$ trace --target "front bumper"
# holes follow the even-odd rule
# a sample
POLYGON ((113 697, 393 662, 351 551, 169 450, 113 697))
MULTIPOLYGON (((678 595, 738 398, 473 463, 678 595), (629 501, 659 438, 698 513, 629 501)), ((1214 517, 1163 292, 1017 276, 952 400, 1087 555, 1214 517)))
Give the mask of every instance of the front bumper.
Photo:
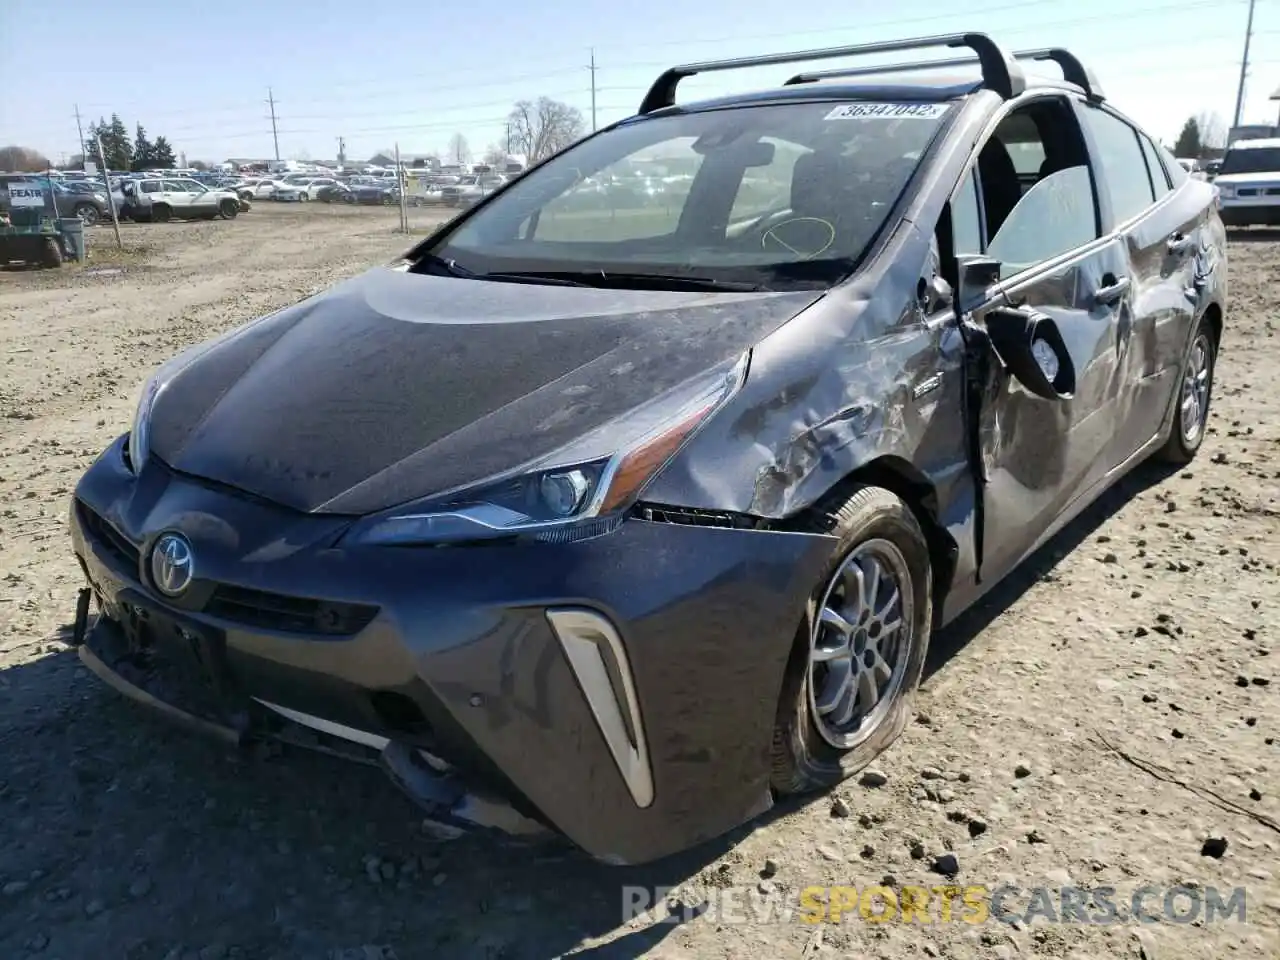
POLYGON ((125 468, 119 439, 93 465, 78 485, 71 520, 73 545, 103 614, 84 646, 116 676, 126 673, 119 648, 141 633, 135 622, 141 609, 186 628, 180 659, 196 649, 197 692, 176 706, 244 735, 263 730, 262 704, 341 726, 377 743, 421 750, 448 762, 462 777, 508 799, 521 813, 551 825, 595 857, 620 864, 654 860, 725 832, 769 807, 769 751, 782 675, 808 595, 834 543, 826 536, 631 520, 609 535, 575 543, 424 549, 338 547, 345 518, 301 514, 176 474, 153 459, 136 478, 125 468), (197 577, 181 599, 165 600, 147 574, 151 545, 167 530, 182 533, 192 544, 197 577))

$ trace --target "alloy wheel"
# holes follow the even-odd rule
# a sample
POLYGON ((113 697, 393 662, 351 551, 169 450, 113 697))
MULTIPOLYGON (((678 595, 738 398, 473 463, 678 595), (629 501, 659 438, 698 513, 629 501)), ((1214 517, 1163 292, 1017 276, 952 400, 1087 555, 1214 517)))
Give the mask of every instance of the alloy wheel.
POLYGON ((812 722, 823 739, 839 750, 849 750, 866 740, 884 720, 901 688, 912 649, 912 587, 908 563, 898 547, 886 539, 871 539, 856 546, 834 572, 824 592, 811 637, 809 664, 809 708, 812 722))
POLYGON ((1196 338, 1182 378, 1180 408, 1180 427, 1184 444, 1191 446, 1197 442, 1204 428, 1207 417, 1212 379, 1212 348, 1207 334, 1201 333, 1196 338))

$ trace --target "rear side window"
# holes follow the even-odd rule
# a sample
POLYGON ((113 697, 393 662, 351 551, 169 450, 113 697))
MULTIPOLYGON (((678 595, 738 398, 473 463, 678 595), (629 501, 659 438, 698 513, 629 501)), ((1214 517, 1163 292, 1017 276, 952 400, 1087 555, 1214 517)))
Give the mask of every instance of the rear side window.
POLYGON ((1115 222, 1122 223, 1134 218, 1154 202, 1155 196, 1145 157, 1135 127, 1094 106, 1084 106, 1084 121, 1091 133, 1098 153, 1097 161, 1111 198, 1115 222))
POLYGON ((1173 188, 1168 174, 1160 159, 1155 146, 1150 139, 1143 134, 1139 134, 1139 139, 1154 189, 1155 199, 1158 200, 1170 192, 1173 188))

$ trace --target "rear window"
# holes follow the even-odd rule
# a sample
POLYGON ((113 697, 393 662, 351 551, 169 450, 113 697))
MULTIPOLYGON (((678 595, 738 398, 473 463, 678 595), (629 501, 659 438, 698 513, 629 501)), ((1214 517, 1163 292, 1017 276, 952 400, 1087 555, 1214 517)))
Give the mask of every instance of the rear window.
POLYGON ((1229 149, 1224 156, 1219 174, 1280 173, 1280 147, 1266 147, 1264 148, 1239 148, 1229 149))
POLYGON ((539 271, 686 274, 780 288, 822 288, 838 281, 853 269, 877 234, 952 108, 946 103, 825 102, 752 106, 636 119, 582 142, 527 173, 446 236, 433 252, 471 271, 539 271))

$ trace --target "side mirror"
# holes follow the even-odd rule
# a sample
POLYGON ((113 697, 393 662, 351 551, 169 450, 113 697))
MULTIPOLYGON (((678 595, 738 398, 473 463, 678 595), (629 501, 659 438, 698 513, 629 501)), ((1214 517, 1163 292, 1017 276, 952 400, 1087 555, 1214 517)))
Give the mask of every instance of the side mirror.
POLYGON ((967 313, 989 299, 989 289, 999 281, 1003 264, 1000 260, 980 255, 963 255, 957 258, 958 264, 959 294, 957 304, 961 313, 967 313))
POLYGON ((1024 309, 998 308, 987 313, 985 321, 992 348, 1008 370, 1029 392, 1044 399, 1058 401, 1070 399, 1076 390, 1076 374, 1073 362, 1054 319, 1044 314, 1024 309))

